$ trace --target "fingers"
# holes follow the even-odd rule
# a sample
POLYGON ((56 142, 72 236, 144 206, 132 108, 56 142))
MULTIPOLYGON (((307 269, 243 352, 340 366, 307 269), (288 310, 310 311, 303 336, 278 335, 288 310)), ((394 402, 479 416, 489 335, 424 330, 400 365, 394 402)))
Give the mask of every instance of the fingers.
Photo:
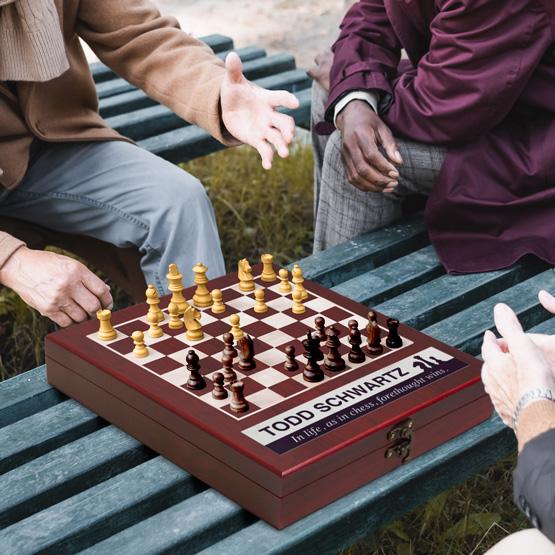
POLYGON ((393 135, 390 130, 386 125, 381 124, 378 128, 379 139, 386 153, 390 160, 399 165, 403 164, 403 160, 399 151, 396 143, 394 139, 393 135))
POLYGON ((85 321, 88 319, 88 314, 72 299, 68 299, 64 305, 60 306, 60 310, 64 313, 70 317, 73 322, 77 323, 85 321))
POLYGON ((378 137, 374 136, 375 137, 370 136, 368 142, 359 141, 359 145, 366 161, 370 164, 385 176, 388 176, 391 180, 395 180, 400 176, 395 166, 386 159, 376 146, 378 137))
POLYGON ((236 52, 230 52, 227 56, 225 60, 225 65, 227 76, 230 82, 236 84, 240 83, 243 79, 242 67, 242 63, 240 58, 236 52))
POLYGON ((273 155, 273 150, 269 143, 264 140, 259 142, 256 146, 256 148, 262 160, 262 164, 263 168, 267 170, 271 169, 272 165, 273 155))
POLYGON ((85 267, 81 277, 81 283, 100 301, 102 309, 103 308, 113 309, 113 301, 109 286, 101 280, 98 276, 91 272, 85 267))
POLYGON ((289 154, 289 150, 285 141, 281 133, 277 129, 273 128, 269 128, 266 133, 266 140, 274 146, 279 156, 283 158, 287 157, 289 154))
POLYGON ((484 334, 481 352, 483 360, 491 364, 491 361, 495 360, 499 355, 504 354, 501 348, 494 333, 489 330, 487 330, 484 334))
POLYGON ((510 339, 516 336, 523 334, 523 329, 516 315, 509 306, 503 303, 498 303, 494 309, 494 318, 497 329, 502 336, 510 342, 510 339))
POLYGON ((271 125, 280 131, 287 144, 291 143, 293 139, 295 132, 295 123, 294 119, 290 116, 276 112, 272 113, 271 125))
POLYGON ((391 190, 398 184, 392 178, 385 176, 374 168, 371 162, 368 161, 360 150, 356 144, 354 149, 348 144, 344 142, 342 155, 350 183, 363 191, 376 192, 382 192, 388 188, 391 190))
POLYGON ((49 318, 53 321, 59 326, 63 328, 70 326, 73 322, 71 318, 66 314, 62 312, 57 312, 57 313, 50 315, 49 318))
POLYGON ((299 107, 299 101, 293 94, 286 91, 279 90, 281 91, 267 91, 269 96, 270 102, 273 107, 277 107, 282 106, 291 109, 295 109, 299 107))
POLYGON ((80 283, 74 288, 73 293, 73 297, 76 303, 87 313, 89 317, 94 317, 96 314, 102 307, 101 303, 98 297, 89 291, 84 285, 80 283))
POLYGON ((543 307, 548 311, 553 314, 555 314, 555 297, 546 291, 542 289, 539 293, 538 297, 543 307))

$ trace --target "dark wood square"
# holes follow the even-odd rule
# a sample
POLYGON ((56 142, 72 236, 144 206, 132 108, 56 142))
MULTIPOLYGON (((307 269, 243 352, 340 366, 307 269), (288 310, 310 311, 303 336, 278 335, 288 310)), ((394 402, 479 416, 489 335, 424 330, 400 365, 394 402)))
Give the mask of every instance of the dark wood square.
POLYGON ((134 331, 140 331, 144 332, 149 329, 149 325, 142 321, 138 319, 121 325, 114 328, 121 333, 130 337, 134 331))
POLYGON ((230 325, 223 321, 219 320, 203 326, 203 331, 208 335, 221 338, 222 335, 227 332, 231 329, 230 325))
POLYGON ((276 329, 262 321, 257 321, 242 328, 244 332, 250 335, 251 337, 256 338, 262 337, 262 336, 274 331, 276 329))
POLYGON ((318 313, 311 309, 305 306, 305 312, 302 314, 294 314, 291 309, 289 309, 283 312, 284 313, 298 321, 303 320, 307 318, 315 317, 318 313))
POLYGON ((130 337, 125 337, 127 338, 122 339, 110 344, 109 347, 110 348, 121 354, 127 354, 133 351, 134 347, 134 344, 130 337))
POLYGON ((263 313, 259 313, 255 312, 254 308, 248 309, 250 310, 245 311, 245 314, 247 314, 259 320, 262 320, 277 313, 277 311, 269 307, 267 311, 263 313))
MULTIPOLYGON (((305 386, 297 381, 298 380, 288 379, 268 388, 284 397, 288 397, 306 389, 307 386, 305 386)), ((298 373, 289 374, 292 375, 297 375, 298 373)))
POLYGON ((202 342, 197 345, 193 344, 193 348, 206 354, 209 355, 219 354, 224 349, 224 344, 221 339, 214 337, 210 339, 202 342))
POLYGON ((329 324, 338 322, 352 316, 352 314, 336 306, 322 312, 322 315, 327 319, 331 320, 329 324))
POLYGON ((307 335, 307 333, 313 331, 313 328, 309 326, 304 323, 298 322, 294 323, 286 326, 280 330, 292 337, 304 339, 307 335))
POLYGON ((166 355, 168 355, 182 350, 186 347, 184 343, 172 337, 160 341, 150 346, 157 351, 166 355))
POLYGON ((145 367, 155 372, 160 375, 176 369, 183 366, 180 362, 168 357, 163 357, 145 365, 145 367))

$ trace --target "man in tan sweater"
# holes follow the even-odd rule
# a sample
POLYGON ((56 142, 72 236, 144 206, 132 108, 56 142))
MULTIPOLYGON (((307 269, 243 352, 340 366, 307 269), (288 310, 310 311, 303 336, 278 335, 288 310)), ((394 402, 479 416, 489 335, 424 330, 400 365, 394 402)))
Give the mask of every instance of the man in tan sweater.
MULTIPOLYGON (((200 182, 179 168, 143 150, 108 127, 99 114, 95 86, 79 38, 83 39, 107 66, 188 121, 203 127, 224 144, 249 144, 259 151, 264 168, 270 169, 274 150, 284 158, 294 134, 294 120, 275 111, 280 105, 295 109, 299 102, 289 92, 264 90, 245 80, 238 55, 230 53, 224 65, 207 46, 182 31, 174 18, 162 16, 149 0, 0 0, 0 216, 27 220, 55 230, 94 237, 121 247, 137 246, 142 256, 141 265, 146 281, 165 291, 164 278, 169 262, 176 262, 185 270, 201 260, 209 266, 211 277, 225 272, 213 210, 200 182)), ((0 231, 0 283, 13 289, 30 305, 63 327, 83 320, 113 303, 108 287, 78 261, 52 253, 31 250, 14 237, 0 231)))

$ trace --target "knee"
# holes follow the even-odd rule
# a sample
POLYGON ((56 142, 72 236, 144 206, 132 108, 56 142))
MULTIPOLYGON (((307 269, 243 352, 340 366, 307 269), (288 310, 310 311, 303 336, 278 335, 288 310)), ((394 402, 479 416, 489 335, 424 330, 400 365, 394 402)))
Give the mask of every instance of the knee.
POLYGON ((154 193, 155 199, 152 201, 159 205, 163 212, 168 215, 198 214, 198 211, 212 207, 203 184, 198 179, 183 171, 179 170, 172 178, 164 181, 161 185, 154 193))
POLYGON ((323 88, 317 81, 314 81, 312 86, 311 97, 311 108, 312 122, 317 123, 324 120, 325 111, 325 107, 328 97, 328 91, 323 88))

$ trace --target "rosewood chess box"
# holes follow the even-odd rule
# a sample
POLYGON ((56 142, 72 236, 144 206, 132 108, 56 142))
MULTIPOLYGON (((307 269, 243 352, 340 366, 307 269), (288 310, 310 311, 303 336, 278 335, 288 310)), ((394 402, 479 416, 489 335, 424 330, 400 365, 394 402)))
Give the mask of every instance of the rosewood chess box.
MULTIPOLYGON (((254 311, 254 294, 241 292, 234 273, 212 281, 210 287, 222 290, 226 311, 216 315, 208 308, 200 310, 204 337, 197 341, 188 341, 184 329, 176 330, 168 328, 168 296, 159 303, 165 315, 162 338, 149 338, 146 303, 115 312, 111 318, 118 335, 110 342, 98 339, 98 321, 89 321, 49 335, 46 340, 47 376, 51 384, 274 526, 280 529, 402 464, 411 464, 411 460, 492 416, 492 407, 480 381, 480 361, 400 323, 401 346, 392 350, 384 344, 387 334, 386 315, 378 314, 384 350, 356 364, 349 362, 348 321, 355 319, 363 332, 367 323, 368 308, 308 280, 303 283, 308 293, 304 314, 293 314, 291 294, 280 292, 278 282, 268 284, 255 275, 256 286, 264 288, 268 311, 261 314, 254 311), (222 335, 230 329, 229 316, 238 313, 242 330, 254 339, 256 369, 242 372, 235 364, 238 379, 242 381, 249 409, 241 414, 230 411, 230 398, 214 400, 212 376, 221 370, 222 335), (324 371, 324 380, 313 384, 303 380, 303 341, 318 315, 340 332, 340 352, 347 364, 341 372, 324 371), (206 387, 198 390, 187 389, 186 355, 192 348, 197 353, 206 387), (143 330, 149 356, 134 358, 132 332, 143 330), (287 347, 294 345, 300 370, 292 372, 285 368, 287 347)), ((194 288, 183 291, 188 300, 193 296, 194 288)))

